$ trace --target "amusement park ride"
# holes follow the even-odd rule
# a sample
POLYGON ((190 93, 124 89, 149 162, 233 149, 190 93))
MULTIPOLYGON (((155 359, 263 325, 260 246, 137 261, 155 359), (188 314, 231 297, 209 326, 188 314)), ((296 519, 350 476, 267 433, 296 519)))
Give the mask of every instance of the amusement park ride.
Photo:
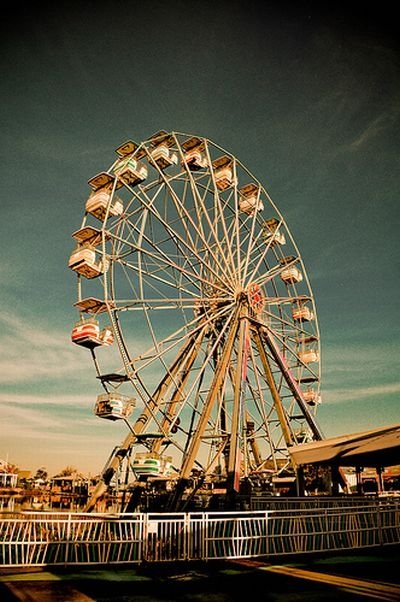
POLYGON ((201 486, 210 492, 223 491, 229 504, 251 480, 267 484, 283 475, 296 474, 288 451, 290 446, 323 438, 314 416, 320 400, 320 341, 314 299, 300 253, 283 218, 267 192, 239 160, 208 139, 190 135, 160 131, 138 145, 130 139, 116 150, 117 157, 108 170, 92 178, 81 227, 72 235, 77 243, 68 265, 77 275, 77 308, 79 319, 72 332, 72 342, 90 350, 101 390, 93 411, 102 419, 126 421, 127 437, 112 452, 86 510, 92 510, 124 463, 128 465, 133 475, 132 495, 135 499, 151 480, 164 490, 167 510, 182 510, 201 486))

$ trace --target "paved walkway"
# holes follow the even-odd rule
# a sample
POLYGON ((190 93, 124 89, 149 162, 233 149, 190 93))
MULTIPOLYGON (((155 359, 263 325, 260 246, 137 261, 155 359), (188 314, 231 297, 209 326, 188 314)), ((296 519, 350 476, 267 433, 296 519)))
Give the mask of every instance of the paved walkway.
POLYGON ((362 600, 400 601, 400 549, 396 547, 370 552, 320 558, 284 561, 280 564, 263 562, 259 560, 224 561, 192 564, 178 563, 128 567, 102 568, 12 569, 0 570, 0 602, 204 602, 243 602, 246 598, 266 602, 350 602, 362 600))

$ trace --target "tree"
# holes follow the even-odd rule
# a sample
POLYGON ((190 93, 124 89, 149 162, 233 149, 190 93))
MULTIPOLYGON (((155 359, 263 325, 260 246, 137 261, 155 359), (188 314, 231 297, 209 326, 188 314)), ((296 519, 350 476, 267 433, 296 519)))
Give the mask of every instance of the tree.
POLYGON ((45 467, 42 467, 38 468, 33 478, 35 481, 40 479, 44 481, 46 481, 48 474, 47 470, 45 467))
POLYGON ((58 476, 63 477, 75 475, 77 473, 77 469, 75 467, 71 466, 66 466, 59 474, 58 476))

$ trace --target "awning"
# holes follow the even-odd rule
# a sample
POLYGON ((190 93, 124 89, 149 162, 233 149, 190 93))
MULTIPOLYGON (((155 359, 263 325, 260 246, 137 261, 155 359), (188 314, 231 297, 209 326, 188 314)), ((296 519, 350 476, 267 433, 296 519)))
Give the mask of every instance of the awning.
POLYGON ((382 467, 400 464, 400 424, 395 426, 379 428, 369 431, 336 437, 315 442, 293 446, 288 449, 296 465, 315 464, 327 464, 339 466, 351 466, 382 467))

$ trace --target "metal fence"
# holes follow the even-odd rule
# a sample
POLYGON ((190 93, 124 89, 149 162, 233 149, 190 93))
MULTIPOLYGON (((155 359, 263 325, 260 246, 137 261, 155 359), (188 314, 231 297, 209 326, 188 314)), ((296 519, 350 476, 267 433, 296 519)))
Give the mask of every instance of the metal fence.
POLYGON ((102 514, 54 513, 6 513, 0 516, 0 567, 27 566, 117 564, 127 563, 250 558, 263 557, 268 558, 287 555, 334 551, 400 544, 400 506, 389 501, 384 503, 366 503, 354 506, 350 505, 283 509, 242 512, 201 512, 168 514, 144 513, 118 515, 102 514))

